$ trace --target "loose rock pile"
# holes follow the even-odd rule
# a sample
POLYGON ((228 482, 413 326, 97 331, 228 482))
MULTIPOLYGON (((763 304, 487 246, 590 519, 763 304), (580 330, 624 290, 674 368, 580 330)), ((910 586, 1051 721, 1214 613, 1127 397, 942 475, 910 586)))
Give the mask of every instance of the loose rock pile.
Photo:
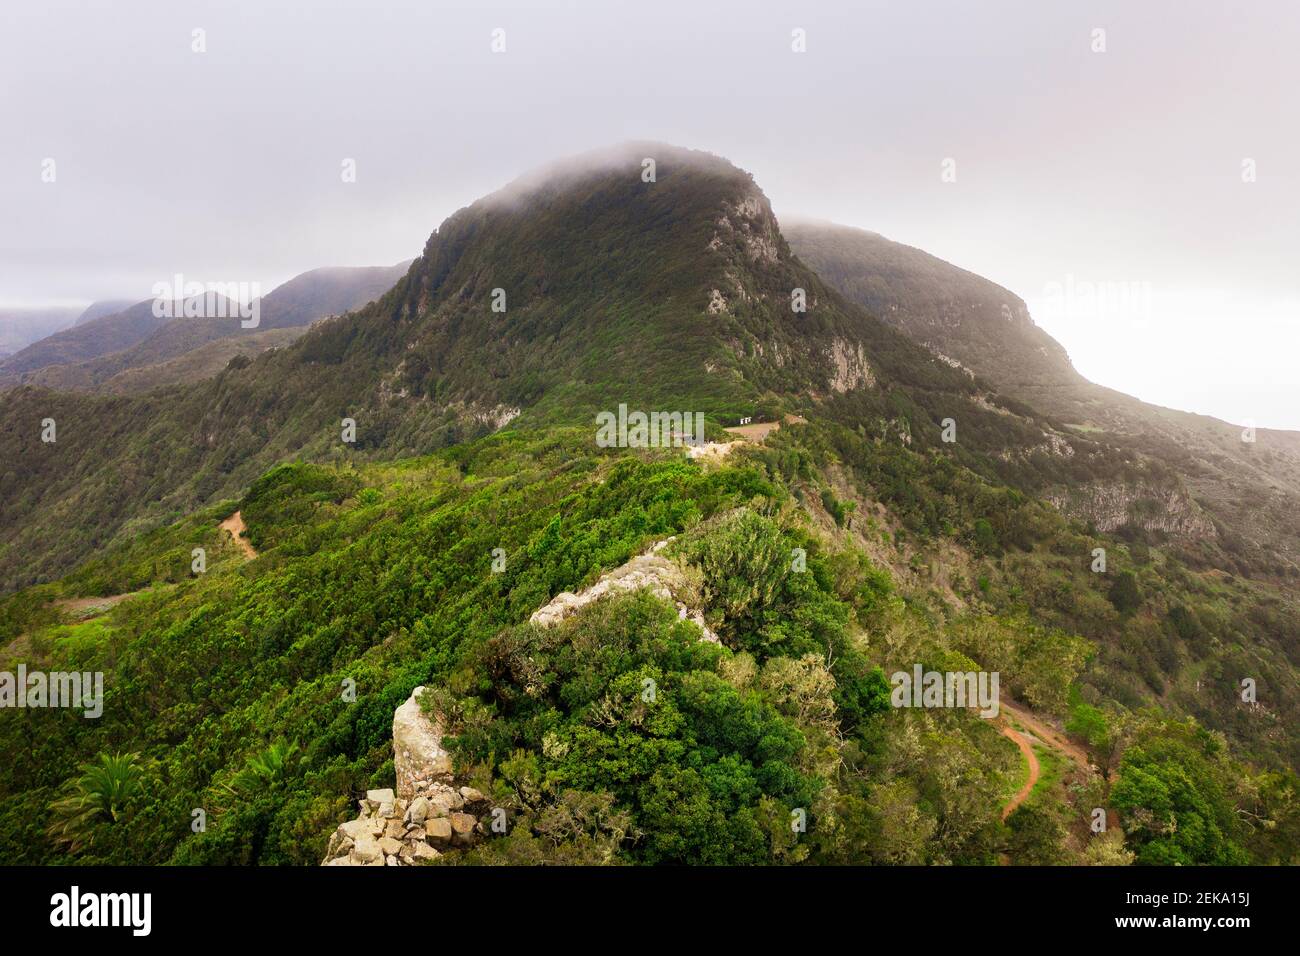
POLYGON ((478 818, 489 811, 487 799, 476 789, 437 782, 430 785, 411 800, 399 799, 392 789, 369 790, 362 801, 359 818, 340 825, 331 838, 323 866, 352 866, 413 865, 437 858, 448 849, 471 846, 485 835, 485 828, 478 818))
POLYGON ((447 850, 471 846, 487 833, 480 819, 491 811, 488 799, 473 787, 455 785, 449 755, 441 746, 442 730, 420 709, 419 698, 425 688, 417 686, 409 699, 395 712, 393 724, 394 754, 397 789, 370 789, 360 803, 360 815, 355 819, 339 826, 331 838, 323 866, 352 866, 413 865, 435 859, 447 850))

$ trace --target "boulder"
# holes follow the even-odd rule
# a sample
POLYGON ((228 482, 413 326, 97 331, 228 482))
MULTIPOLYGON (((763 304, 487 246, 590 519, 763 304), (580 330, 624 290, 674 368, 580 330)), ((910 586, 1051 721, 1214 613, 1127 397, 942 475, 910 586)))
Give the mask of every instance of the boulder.
POLYGON ((376 818, 361 818, 344 823, 338 828, 341 833, 355 841, 367 838, 376 838, 383 832, 383 821, 376 818))
POLYGON ((353 839, 344 832, 343 828, 339 827, 331 836, 328 845, 325 860, 330 860, 347 854, 354 844, 353 839))
POLYGON ((423 796, 417 796, 411 803, 406 814, 406 820, 411 823, 418 825, 422 823, 429 815, 430 808, 428 799, 423 796))
POLYGON ((488 802, 484 794, 475 788, 467 786, 462 786, 458 791, 463 800, 466 805, 480 805, 488 802))
POLYGON ((477 819, 471 814, 457 812, 450 815, 449 820, 452 830, 452 840, 455 845, 466 845, 473 842, 475 838, 475 829, 477 825, 477 819))
POLYGON ((453 835, 453 828, 449 818, 437 818, 426 821, 427 842, 436 847, 449 845, 453 835))
POLYGON ((443 787, 431 792, 428 798, 430 808, 429 817, 444 817, 455 811, 460 810, 464 805, 464 800, 458 792, 448 787, 443 787))
POLYGON ((415 844, 414 849, 414 857, 416 861, 432 860, 438 858, 441 854, 435 849, 424 842, 415 844))
POLYGON ((376 862, 383 864, 383 853, 378 842, 372 838, 367 838, 356 842, 349 854, 354 863, 365 865, 370 865, 376 862))
POLYGON ((394 712, 393 729, 394 763, 397 782, 397 796, 407 800, 413 800, 424 785, 436 781, 449 783, 453 775, 450 755, 441 745, 442 731, 421 709, 419 699, 425 690, 422 686, 414 689, 410 697, 394 712))

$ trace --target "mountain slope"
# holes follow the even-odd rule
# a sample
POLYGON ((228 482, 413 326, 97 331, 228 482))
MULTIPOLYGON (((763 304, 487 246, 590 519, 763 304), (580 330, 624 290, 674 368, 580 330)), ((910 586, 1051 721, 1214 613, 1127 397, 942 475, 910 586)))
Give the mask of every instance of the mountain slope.
POLYGON ((826 223, 795 220, 783 223, 783 232, 796 254, 842 294, 935 352, 958 362, 1012 395, 1023 386, 1083 383, 1060 345, 1034 324, 1023 301, 1012 293, 983 278, 916 249, 867 231, 826 223))
POLYGON ((1258 429, 1252 442, 1242 441, 1244 429, 1212 418, 1158 407, 1088 381, 1075 371, 1061 345, 1032 323, 1022 299, 997 285, 925 253, 863 230, 823 223, 797 223, 784 229, 794 251, 838 290, 933 351, 972 370, 1006 394, 1062 424, 1068 434, 1098 437, 1175 471, 1195 504, 1181 502, 1186 517, 1173 522, 1144 519, 1142 511, 1163 496, 1110 476, 1058 495, 1061 505, 1096 519, 1107 531, 1127 527, 1136 533, 1173 534, 1195 547, 1210 539, 1215 545, 1208 559, 1250 574, 1294 580, 1300 573, 1300 434, 1258 429), (1196 518, 1196 505, 1204 510, 1209 521, 1196 518))
POLYGON ((1246 763, 1241 752, 1294 760, 1295 670, 1257 615, 1269 605, 1244 584, 1192 574, 1155 549, 1144 558, 1110 538, 1086 536, 1049 508, 901 447, 870 450, 915 469, 908 491, 953 524, 951 534, 926 538, 903 529, 901 499, 852 468, 846 489, 828 439, 849 454, 859 435, 813 420, 780 428, 765 447, 740 446, 722 461, 693 461, 679 449, 597 449, 587 427, 515 429, 405 462, 277 466, 242 495, 91 557, 66 579, 0 600, 0 651, 35 667, 104 670, 109 696, 101 721, 49 710, 0 713, 0 851, 20 863, 315 864, 362 792, 392 784, 391 712, 418 685, 429 685, 459 772, 509 814, 509 833, 472 850, 469 863, 994 863, 1003 848, 1017 862, 1093 862, 1092 807, 1120 806, 1128 857, 1189 863, 1294 862, 1300 834, 1292 774, 1246 763), (999 811, 1016 785, 1017 753, 994 725, 964 708, 891 708, 885 675, 920 665, 938 670, 998 670, 1003 693, 1062 720, 1090 757, 1032 803, 1057 822, 1027 840, 1015 815, 1003 831, 999 811), (718 641, 649 589, 592 603, 553 628, 529 623, 542 605, 563 605, 634 555, 653 550, 681 570, 673 575, 718 641), (109 751, 138 764, 143 786, 115 820, 68 831, 52 805, 84 764, 109 751), (1087 571, 1088 549, 1100 545, 1141 576, 1141 606, 1120 612, 1107 597, 1110 579, 1087 571), (1223 619, 1182 639, 1158 622, 1167 601, 1198 621, 1204 607, 1223 619), (965 547, 975 515, 1018 538, 981 555, 965 547), (1233 704, 1239 674, 1257 675, 1265 704, 1253 709, 1233 704), (241 555, 219 524, 237 510, 257 557, 241 555), (1211 734, 1180 716, 1189 702, 1230 735, 1211 734), (207 831, 190 830, 193 807, 209 808, 207 831), (1162 695, 1163 653, 1177 682, 1162 695), (792 810, 804 810, 806 833, 791 830, 792 810), (205 571, 192 571, 194 547, 207 554, 205 571))
POLYGON ((110 300, 97 300, 87 307, 74 321, 73 326, 81 326, 106 316, 118 313, 134 304, 131 300, 117 299, 110 300))
POLYGON ((1061 490, 1120 480, 1153 496, 1148 523, 1196 519, 1172 467, 1002 396, 987 378, 960 370, 837 293, 792 253, 753 179, 721 158, 653 144, 634 144, 544 169, 450 216, 390 292, 353 313, 319 322, 286 347, 231 362, 213 378, 122 397, 15 388, 0 411, 0 573, 11 595, 0 599, 0 655, 38 667, 104 671, 108 695, 102 721, 51 710, 0 714, 0 849, 19 862, 314 864, 360 792, 392 784, 392 709, 426 684, 460 773, 509 814, 509 833, 468 851, 467 862, 993 864, 1004 851, 1016 862, 1280 863, 1296 860, 1300 631, 1294 592, 1191 563, 1165 541, 1122 537, 1068 518, 1044 499, 1061 490), (887 674, 928 670, 1002 675, 1002 692, 1066 731, 1090 755, 1000 823, 1020 765, 1016 746, 965 707, 892 707, 887 674), (601 447, 592 415, 617 408, 707 412, 710 435, 746 416, 766 420, 765 435, 699 458, 678 447, 601 447), (534 613, 652 549, 677 567, 673 577, 718 642, 651 588, 590 604, 552 629, 531 626, 534 613), (141 791, 112 822, 67 815, 83 765, 104 753, 139 769, 141 791), (1100 844, 1087 826, 1095 806, 1118 808, 1124 829, 1100 844), (247 527, 249 553, 222 531, 236 514, 247 527), (212 808, 204 833, 190 830, 192 808, 212 808), (655 182, 641 179, 643 157, 657 159, 655 182), (1258 683, 1258 701, 1241 700, 1245 677, 1258 683), (40 441, 52 417, 58 441, 40 441))
POLYGON ((168 321, 153 314, 153 300, 146 300, 115 313, 98 317, 78 326, 65 329, 31 344, 0 363, 0 384, 17 382, 23 373, 52 365, 76 363, 127 348, 141 341, 168 321))
POLYGON ((1044 426, 994 404, 986 389, 841 298, 790 254, 768 204, 749 176, 716 156, 639 143, 542 171, 452 215, 429 240, 422 255, 387 295, 353 314, 320 323, 290 346, 205 381, 134 398, 102 399, 24 386, 9 393, 0 427, 8 462, 0 480, 16 509, 6 513, 0 571, 5 589, 67 566, 83 546, 101 546, 123 530, 240 489, 274 462, 290 457, 417 454, 492 429, 522 412, 524 421, 590 422, 596 412, 626 403, 631 409, 704 412, 719 423, 819 402, 846 421, 938 450, 943 417, 961 418, 964 439, 949 450, 981 470, 1032 484, 1108 457, 1097 443, 1076 437, 1077 457, 1023 452, 1050 442, 1044 426), (657 183, 642 182, 639 157, 658 157, 657 183), (40 441, 40 421, 58 421, 58 443, 40 441), (340 441, 345 417, 358 423, 355 443, 340 441), (794 289, 806 293, 807 312, 791 310, 794 289), (496 288, 506 295, 506 312, 492 312, 496 288))

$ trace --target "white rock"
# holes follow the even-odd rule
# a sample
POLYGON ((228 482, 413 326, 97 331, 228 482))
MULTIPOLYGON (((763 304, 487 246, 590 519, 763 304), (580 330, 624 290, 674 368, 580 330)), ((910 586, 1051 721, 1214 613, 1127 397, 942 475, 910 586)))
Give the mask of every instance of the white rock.
POLYGON ((411 803, 406 814, 406 819, 412 823, 419 824, 423 822, 428 816, 430 807, 428 799, 422 796, 418 796, 411 803))
POLYGON ((339 831, 356 842, 365 839, 372 839, 380 835, 383 829, 383 821, 371 818, 349 821, 339 826, 339 831))
POLYGON ((450 755, 441 745, 442 730, 420 709, 419 699, 425 687, 416 687, 409 699, 394 712, 393 725, 394 762, 397 780, 397 794, 404 799, 410 800, 416 798, 419 781, 451 780, 452 766, 450 755))
POLYGON ((382 864, 383 858, 383 853, 378 842, 372 838, 358 840, 350 852, 350 857, 354 863, 369 865, 377 861, 382 864))
POLYGON ((617 568, 600 577, 597 582, 580 594, 562 592, 530 616, 530 623, 543 627, 553 626, 582 608, 605 597, 646 588, 660 598, 674 603, 683 619, 692 620, 701 630, 703 640, 719 643, 718 637, 705 623, 703 615, 699 610, 689 608, 675 597, 685 587, 686 579, 681 569, 674 563, 659 554, 673 539, 669 538, 654 545, 644 554, 636 556, 617 568))

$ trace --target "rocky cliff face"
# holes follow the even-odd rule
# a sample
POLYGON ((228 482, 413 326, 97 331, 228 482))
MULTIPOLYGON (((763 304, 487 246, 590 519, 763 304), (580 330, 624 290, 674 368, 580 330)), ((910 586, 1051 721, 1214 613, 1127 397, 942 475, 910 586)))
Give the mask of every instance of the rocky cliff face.
POLYGON ((1110 533, 1127 526, 1180 538, 1215 537, 1215 526, 1198 505, 1181 489, 1140 484, 1097 483, 1069 490, 1051 493, 1046 497, 1063 513, 1090 522, 1101 532, 1110 533))

